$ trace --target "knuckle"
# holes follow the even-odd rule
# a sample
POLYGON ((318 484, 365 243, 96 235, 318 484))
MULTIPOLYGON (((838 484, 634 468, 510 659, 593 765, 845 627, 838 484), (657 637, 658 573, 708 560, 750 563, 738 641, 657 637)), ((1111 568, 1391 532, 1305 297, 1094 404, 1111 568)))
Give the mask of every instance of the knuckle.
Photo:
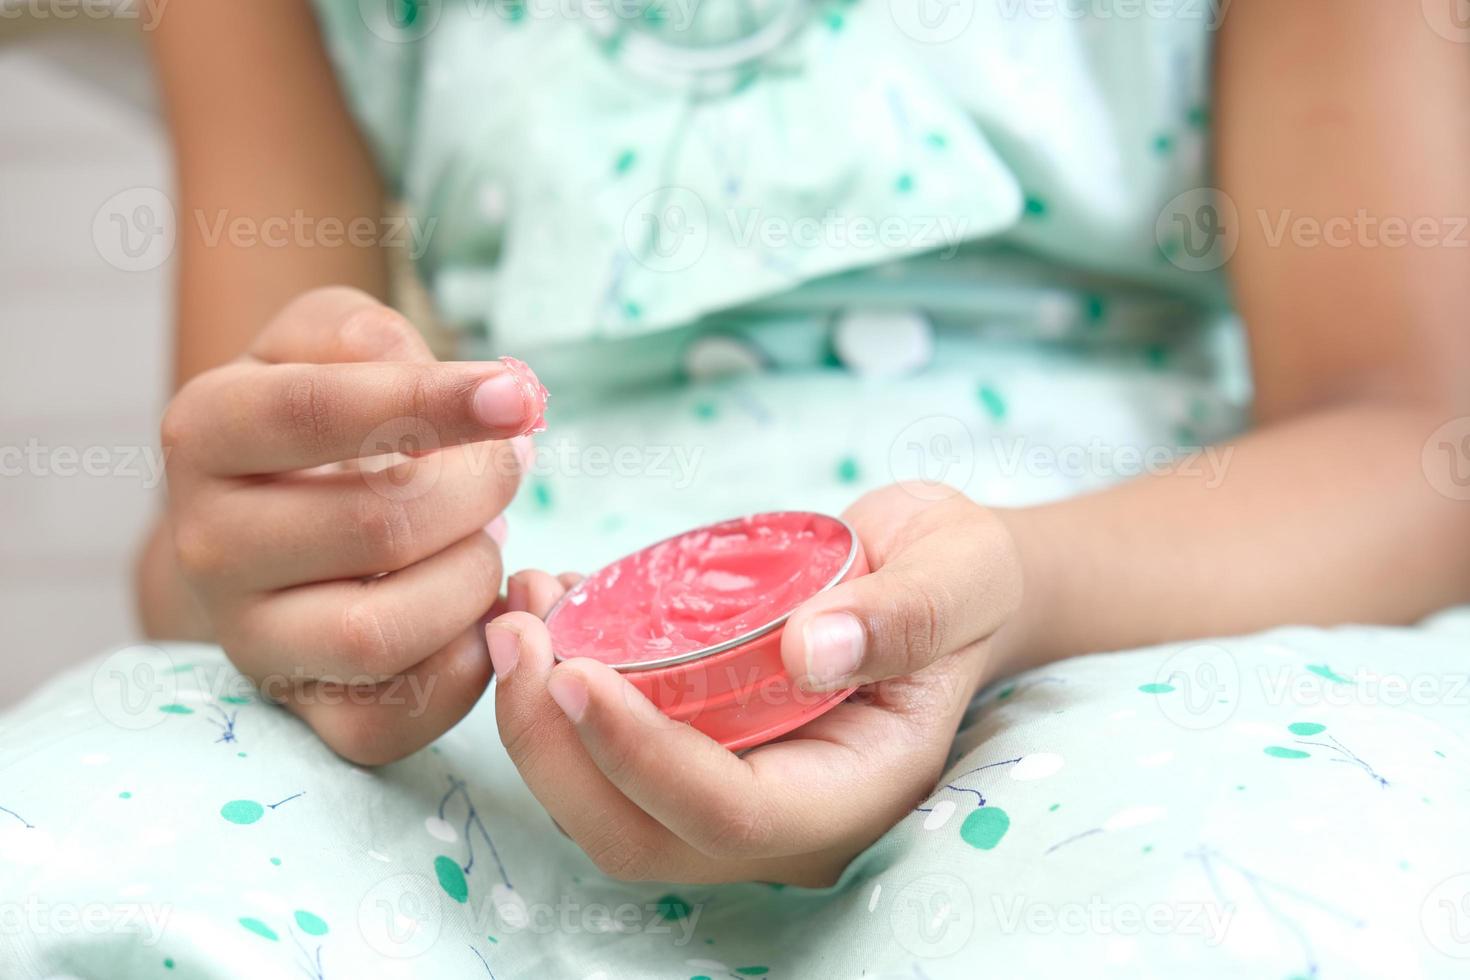
POLYGON ((365 596, 353 599, 346 604, 342 613, 340 631, 343 654, 356 665, 371 674, 381 673, 380 667, 387 663, 397 645, 396 632, 390 617, 386 616, 377 604, 365 596))
POLYGON ((910 572, 905 574, 894 594, 907 596, 905 607, 897 618, 901 626, 901 635, 904 652, 910 657, 937 653, 943 649, 944 637, 944 621, 941 610, 943 606, 942 597, 936 591, 937 583, 916 581, 910 572))
POLYGON ((213 372, 206 372, 187 381, 170 401, 160 421, 159 433, 161 445, 167 454, 186 452, 198 443, 205 430, 200 404, 213 372))
POLYGON ((773 824, 769 811, 755 802, 733 802, 721 808, 719 814, 709 822, 707 836, 699 842, 699 849, 709 856, 719 858, 735 858, 749 856, 761 852, 768 844, 772 837, 773 824))
POLYGON ((363 557, 370 566, 380 571, 396 570, 412 562, 416 556, 417 528, 411 505, 406 501, 379 494, 359 495, 353 523, 363 557))
POLYGON ((373 303, 353 310, 342 320, 337 329, 342 348, 352 355, 367 358, 403 353, 412 347, 417 332, 402 314, 381 304, 373 303))
POLYGON ((311 451, 323 450, 333 442, 334 427, 330 396, 317 372, 308 368, 301 371, 287 383, 281 407, 284 423, 299 442, 311 451))
POLYGON ((219 543, 218 537, 206 523, 194 518, 184 518, 173 521, 173 542, 176 562, 186 578, 193 580, 207 579, 216 576, 223 570, 226 555, 219 543))
POLYGON ((392 726, 382 725, 372 712, 341 707, 314 721, 312 726, 325 743, 337 754, 348 761, 361 766, 380 766, 397 760, 407 753, 395 745, 390 736, 392 726))
POLYGON ((654 877, 655 850, 644 842, 634 839, 623 833, 616 833, 602 836, 584 845, 584 849, 597 868, 604 874, 614 879, 624 881, 643 881, 654 877))

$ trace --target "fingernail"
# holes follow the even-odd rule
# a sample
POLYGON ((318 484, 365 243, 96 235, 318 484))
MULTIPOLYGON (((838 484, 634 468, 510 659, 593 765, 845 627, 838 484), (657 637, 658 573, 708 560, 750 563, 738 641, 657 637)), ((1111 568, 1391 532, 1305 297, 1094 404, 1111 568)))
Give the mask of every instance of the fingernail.
POLYGON ((501 679, 508 677, 519 663, 519 636, 511 630, 491 625, 486 630, 487 644, 495 675, 501 679))
POLYGON ((588 699, 588 690, 584 680, 572 670, 552 671, 547 683, 548 692, 553 700, 574 724, 580 722, 586 710, 588 699))
POLYGON ((820 614, 804 626, 803 633, 806 649, 807 683, 818 688, 836 687, 855 673, 864 657, 865 633, 859 620, 848 612, 820 614))
POLYGON ((546 427, 544 416, 550 395, 531 367, 523 361, 509 356, 504 356, 499 359, 521 389, 523 403, 529 411, 530 420, 528 426, 522 431, 529 434, 544 431, 546 427))
POLYGON ((499 515, 484 527, 484 531, 497 545, 504 546, 508 533, 508 523, 504 515, 499 515))
POLYGON ((511 371, 505 370, 482 382, 474 392, 472 405, 474 413, 481 423, 491 428, 521 432, 527 431, 534 416, 528 403, 522 385, 511 371))

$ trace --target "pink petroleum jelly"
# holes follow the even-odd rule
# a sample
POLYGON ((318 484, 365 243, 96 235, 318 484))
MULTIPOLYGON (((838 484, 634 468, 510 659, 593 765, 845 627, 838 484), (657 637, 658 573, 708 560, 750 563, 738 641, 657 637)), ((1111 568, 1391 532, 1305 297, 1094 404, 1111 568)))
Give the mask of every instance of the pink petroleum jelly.
POLYGON ((777 512, 736 519, 676 536, 620 559, 593 574, 570 593, 547 622, 559 658, 589 657, 618 667, 676 658, 722 644, 778 622, 804 601, 833 584, 847 566, 854 543, 844 523, 823 515, 804 512, 777 512))

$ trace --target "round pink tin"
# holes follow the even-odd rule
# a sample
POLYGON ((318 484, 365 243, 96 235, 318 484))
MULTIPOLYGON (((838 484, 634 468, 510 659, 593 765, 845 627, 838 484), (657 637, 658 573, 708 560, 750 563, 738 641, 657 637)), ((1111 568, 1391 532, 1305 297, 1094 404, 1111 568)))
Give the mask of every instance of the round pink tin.
POLYGON ((557 660, 591 657, 619 671, 669 717, 685 722, 735 751, 783 736, 842 702, 852 691, 812 692, 801 689, 785 671, 780 655, 781 632, 792 611, 812 596, 869 571, 857 536, 843 520, 814 512, 784 511, 750 515, 701 527, 666 539, 617 560, 585 578, 553 607, 546 620, 557 660))

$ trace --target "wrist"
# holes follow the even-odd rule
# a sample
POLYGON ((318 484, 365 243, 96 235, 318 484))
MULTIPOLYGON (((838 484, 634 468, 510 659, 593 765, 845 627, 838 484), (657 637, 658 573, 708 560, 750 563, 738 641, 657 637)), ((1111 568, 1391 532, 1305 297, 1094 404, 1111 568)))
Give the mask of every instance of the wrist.
POLYGON ((1043 662, 1048 645, 1046 623, 1066 614, 1058 606, 1055 596, 1048 595, 1048 587, 1056 580, 1046 571, 1050 564, 1048 542, 1036 508, 1019 508, 993 511, 1009 532, 1013 544, 1014 570, 1020 581, 1019 598, 1015 608, 1006 621, 991 637, 980 684, 1016 674, 1043 662))

